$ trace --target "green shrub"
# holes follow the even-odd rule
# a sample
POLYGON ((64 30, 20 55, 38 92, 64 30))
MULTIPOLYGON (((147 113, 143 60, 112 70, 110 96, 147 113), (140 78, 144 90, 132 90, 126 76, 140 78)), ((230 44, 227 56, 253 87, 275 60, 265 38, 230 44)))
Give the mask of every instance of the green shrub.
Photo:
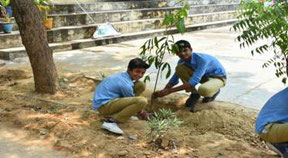
POLYGON ((240 47, 255 47, 250 51, 253 56, 255 53, 260 54, 269 53, 273 53, 273 57, 267 60, 263 65, 263 67, 267 67, 271 65, 275 66, 275 75, 278 77, 282 77, 282 82, 285 83, 288 75, 288 44, 288 24, 287 20, 288 16, 288 3, 283 0, 279 0, 274 4, 267 5, 267 3, 261 2, 257 0, 241 0, 241 7, 238 12, 238 17, 239 21, 232 27, 235 31, 241 31, 241 34, 235 39, 240 43, 240 47))

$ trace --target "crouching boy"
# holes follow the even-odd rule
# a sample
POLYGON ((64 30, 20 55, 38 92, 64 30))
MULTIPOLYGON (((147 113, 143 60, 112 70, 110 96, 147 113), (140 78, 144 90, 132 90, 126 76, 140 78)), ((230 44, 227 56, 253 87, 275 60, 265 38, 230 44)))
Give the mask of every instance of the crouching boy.
POLYGON ((145 63, 142 59, 138 58, 134 58, 129 62, 127 71, 117 74, 110 76, 105 79, 98 85, 94 94, 93 103, 93 109, 95 110, 97 109, 101 114, 105 116, 109 116, 107 120, 103 123, 102 128, 114 133, 119 134, 125 133, 119 128, 117 124, 126 122, 131 116, 135 115, 139 112, 144 109, 147 104, 147 99, 139 95, 144 92, 145 88, 145 84, 138 79, 142 78, 146 71, 149 67, 149 65, 145 63))
POLYGON ((257 133, 258 133, 261 139, 265 141, 269 148, 278 153, 281 157, 288 158, 288 88, 285 88, 285 89, 279 92, 270 98, 265 104, 261 110, 256 120, 256 124, 255 129, 257 133))

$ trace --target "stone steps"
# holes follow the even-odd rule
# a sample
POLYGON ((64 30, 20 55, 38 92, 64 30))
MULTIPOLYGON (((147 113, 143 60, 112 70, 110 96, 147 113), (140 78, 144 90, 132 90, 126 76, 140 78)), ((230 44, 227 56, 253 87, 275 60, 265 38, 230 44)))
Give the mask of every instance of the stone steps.
POLYGON ((145 1, 130 1, 110 2, 103 2, 85 3, 80 3, 81 8, 79 5, 74 3, 66 4, 55 4, 55 7, 51 10, 51 14, 56 14, 75 13, 81 13, 83 12, 82 8, 87 12, 98 11, 117 10, 137 9, 150 8, 158 8, 169 7, 169 5, 167 1, 149 1, 151 0, 145 1))
POLYGON ((188 2, 191 6, 198 5, 203 5, 218 4, 234 4, 232 3, 237 4, 238 4, 242 1, 240 0, 189 0, 185 1, 188 2))
MULTIPOLYGON (((127 21, 141 19, 162 18, 168 13, 175 12, 182 7, 166 7, 162 8, 154 8, 138 9, 124 10, 96 11, 92 12, 88 12, 89 18, 86 13, 79 13, 51 14, 47 16, 53 19, 53 28, 64 26, 75 26, 91 24, 95 24, 108 22, 127 21)), ((225 11, 233 11, 238 8, 239 4, 219 4, 215 5, 200 5, 191 7, 189 14, 194 14, 207 13, 225 11)), ((13 29, 14 31, 18 30, 18 27, 15 22, 13 29)))
MULTIPOLYGON (((83 39, 90 38, 93 34, 96 29, 97 24, 88 24, 90 25, 72 26, 68 26, 55 28, 51 30, 47 31, 47 38, 49 43, 61 42, 74 40, 79 39, 83 39)), ((163 18, 155 18, 153 19, 147 19, 137 20, 125 21, 115 22, 111 23, 117 31, 123 34, 136 32, 147 31, 154 29, 159 29, 163 28, 162 23, 163 18)), ((225 12, 220 12, 200 14, 193 15, 189 15, 188 19, 186 19, 185 24, 188 25, 203 23, 207 22, 220 21, 227 20, 235 18, 235 11, 227 11, 225 12)), ((18 31, 15 31, 10 34, 0 34, 0 49, 22 46, 21 38, 18 31)))
POLYGON ((180 7, 166 7, 164 8, 154 8, 140 9, 126 10, 106 11, 88 12, 89 17, 88 17, 86 13, 63 14, 54 14, 47 16, 53 18, 54 23, 54 27, 67 26, 83 25, 90 24, 110 22, 127 21, 135 20, 140 19, 163 18, 167 13, 174 12, 180 9, 180 7), (93 21, 89 18, 91 17, 93 21))
MULTIPOLYGON (((151 1, 149 0, 78 0, 79 3, 87 4, 91 3, 104 2, 142 2, 151 1)), ((56 4, 77 4, 77 1, 75 0, 53 0, 53 3, 56 4)), ((166 2, 167 0, 153 0, 153 1, 158 2, 166 2)), ((170 1, 172 0, 168 0, 169 1, 170 1)))
POLYGON ((239 3, 233 3, 229 4, 217 4, 203 5, 191 6, 189 13, 189 14, 193 14, 208 13, 214 12, 229 11, 234 11, 238 9, 239 5, 239 3))
MULTIPOLYGON (((122 21, 134 20, 141 19, 160 18, 171 12, 175 12, 181 8, 179 7, 168 7, 164 8, 151 8, 145 9, 123 10, 110 11, 88 12, 89 16, 94 20, 92 21, 85 13, 65 14, 57 14, 48 16, 54 19, 54 27, 67 26, 81 25, 97 23, 111 22, 122 21)), ((226 4, 222 5, 206 5, 191 7, 189 14, 209 13, 213 12, 228 11, 234 11, 238 8, 239 4, 226 4)))
MULTIPOLYGON (((122 10, 131 9, 150 8, 161 8, 165 7, 174 6, 177 1, 178 0, 153 0, 155 1, 147 0, 129 1, 109 0, 78 0, 80 3, 81 7, 82 7, 89 12, 89 11, 93 11, 114 10, 122 10)), ((83 12, 83 11, 79 6, 75 0, 71 0, 61 1, 54 0, 55 7, 53 8, 52 13, 68 13, 83 12)), ((188 2, 191 6, 192 7, 196 5, 201 5, 222 4, 239 4, 241 0, 188 0, 185 2, 188 2)))
MULTIPOLYGON (((47 16, 54 18, 54 28, 47 31, 47 37, 49 44, 54 51, 59 51, 77 49, 105 44, 114 43, 141 38, 145 38, 164 34, 164 27, 161 25, 164 17, 167 13, 174 12, 181 8, 174 5, 176 1, 172 0, 128 0, 124 1, 114 0, 78 0, 81 4, 81 7, 77 4, 75 0, 54 0, 55 6, 52 10, 52 14, 47 16), (110 22, 121 35, 116 37, 108 37, 100 39, 90 39, 97 27, 106 22, 110 22), (83 10, 80 8, 83 7, 85 11, 88 11, 88 15, 92 17, 92 21, 83 10), (87 2, 85 5, 81 3, 87 2)), ((240 0, 187 0, 187 2, 191 4, 191 8, 189 12, 189 17, 185 22, 188 31, 226 25, 235 22, 235 10, 238 8, 240 0)), ((15 24, 14 31, 10 34, 4 34, 0 33, 0 59, 5 59, 9 60, 18 57, 26 56, 25 49, 22 44, 20 35, 15 24)), ((176 33, 175 28, 172 33, 176 33)))
MULTIPOLYGON (((145 31, 134 33, 121 34, 120 36, 114 37, 108 37, 100 39, 89 39, 73 40, 68 42, 56 43, 49 43, 50 47, 54 50, 54 52, 79 49, 83 48, 96 46, 114 43, 117 43, 125 41, 138 39, 150 37, 155 36, 159 36, 164 35, 164 33, 165 29, 159 29, 155 30, 145 31)), ((238 20, 236 19, 229 19, 231 20, 227 20, 211 22, 197 24, 189 25, 186 28, 187 32, 193 31, 210 28, 223 26, 230 25, 236 22, 238 20)), ((23 57, 27 56, 26 51, 24 47, 16 47, 14 48, 0 49, 0 59, 8 60, 12 60, 19 57, 23 57)), ((172 29, 172 33, 177 33, 176 28, 172 29)))
MULTIPOLYGON (((83 4, 82 0, 80 1, 82 7, 87 9, 88 13, 92 18, 94 22, 86 15, 76 2, 76 1, 70 0, 71 4, 62 4, 64 0, 55 0, 54 2, 55 6, 52 10, 53 14, 47 16, 55 18, 54 23, 54 27, 65 26, 81 25, 95 23, 102 23, 108 20, 109 18, 109 22, 128 20, 130 20, 139 18, 143 19, 146 15, 149 18, 155 18, 166 15, 165 13, 179 9, 181 7, 167 7, 175 3, 173 0, 167 0, 169 1, 162 0, 150 1, 152 0, 139 1, 135 1, 102 2, 98 2, 98 0, 89 0, 94 3, 83 4)), ((213 12, 234 10, 238 8, 239 4, 239 0, 188 0, 189 3, 192 3, 191 7, 190 14, 195 14, 213 12)), ((15 23, 13 30, 19 30, 15 23)))
MULTIPOLYGON (((127 2, 98 2, 104 4, 100 5, 98 3, 94 4, 84 4, 79 7, 79 5, 75 4, 55 5, 55 6, 52 11, 51 14, 69 14, 74 13, 72 14, 81 13, 88 12, 112 11, 123 10, 140 9, 144 9, 155 8, 153 9, 159 8, 180 7, 182 6, 174 6, 171 4, 167 4, 167 2, 160 2, 156 4, 152 4, 156 2, 147 1, 146 4, 144 0, 144 2, 135 2, 131 1, 130 3, 128 0, 128 4, 129 5, 123 5, 127 2), (111 3, 116 3, 114 4, 109 4, 111 3)), ((211 12, 214 10, 221 11, 225 11, 229 10, 234 9, 239 6, 238 2, 233 3, 229 2, 231 3, 217 3, 207 4, 203 3, 195 4, 191 4, 191 7, 190 14, 196 13, 200 13, 196 11, 203 10, 202 11, 202 13, 207 12, 211 12), (212 9, 209 9, 211 5, 212 9), (225 9, 226 10, 221 10, 221 9, 225 9), (206 9, 202 10, 202 8, 206 9)))

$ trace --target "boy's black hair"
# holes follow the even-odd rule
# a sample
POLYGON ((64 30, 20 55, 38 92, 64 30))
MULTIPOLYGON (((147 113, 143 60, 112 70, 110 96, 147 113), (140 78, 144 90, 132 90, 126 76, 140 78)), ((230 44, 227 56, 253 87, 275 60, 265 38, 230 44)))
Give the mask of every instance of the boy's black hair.
POLYGON ((185 40, 180 40, 176 42, 175 45, 177 45, 179 50, 181 51, 182 50, 186 48, 188 48, 192 50, 192 48, 189 42, 185 40))
POLYGON ((131 70, 135 69, 136 68, 141 68, 148 69, 150 66, 145 62, 141 59, 139 58, 135 58, 131 60, 130 61, 128 65, 128 69, 131 70))

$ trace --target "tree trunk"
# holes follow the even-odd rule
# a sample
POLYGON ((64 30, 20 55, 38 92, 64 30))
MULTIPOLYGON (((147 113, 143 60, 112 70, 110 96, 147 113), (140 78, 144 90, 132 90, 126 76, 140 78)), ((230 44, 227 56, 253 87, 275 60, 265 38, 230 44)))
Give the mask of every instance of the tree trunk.
POLYGON ((58 77, 56 67, 54 63, 53 56, 53 52, 51 48, 50 48, 48 44, 46 31, 44 27, 40 12, 37 7, 34 3, 34 0, 12 0, 11 3, 13 11, 13 14, 18 25, 23 44, 25 47, 32 67, 34 76, 35 88, 36 92, 43 93, 48 93, 53 94, 57 91, 58 87, 58 77))

